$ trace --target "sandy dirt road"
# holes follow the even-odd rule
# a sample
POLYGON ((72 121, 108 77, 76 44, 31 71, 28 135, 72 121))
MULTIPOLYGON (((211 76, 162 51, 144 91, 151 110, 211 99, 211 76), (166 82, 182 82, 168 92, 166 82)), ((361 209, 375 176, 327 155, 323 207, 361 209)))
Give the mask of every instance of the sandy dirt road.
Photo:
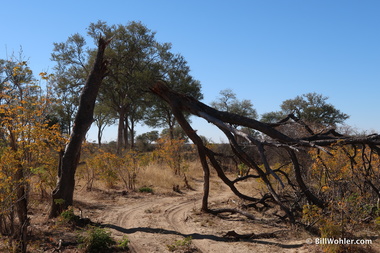
MULTIPOLYGON (((129 238, 131 251, 140 253, 151 252, 170 252, 168 246, 178 241, 191 236, 191 247, 179 247, 176 252, 231 252, 236 253, 259 252, 315 252, 315 246, 304 243, 309 236, 304 232, 293 229, 289 226, 267 222, 263 219, 252 221, 240 215, 227 215, 217 216, 201 213, 200 208, 202 193, 201 194, 202 184, 198 182, 194 191, 188 189, 182 193, 157 194, 131 193, 124 196, 119 193, 93 192, 82 197, 80 201, 84 206, 85 212, 93 221, 101 223, 111 231, 114 237, 121 239, 124 235, 129 238), (278 238, 237 240, 233 238, 224 237, 227 232, 233 230, 240 234, 276 232, 280 232, 278 238)), ((234 202, 234 195, 224 188, 216 193, 211 192, 210 201, 211 206, 230 201, 234 202)))

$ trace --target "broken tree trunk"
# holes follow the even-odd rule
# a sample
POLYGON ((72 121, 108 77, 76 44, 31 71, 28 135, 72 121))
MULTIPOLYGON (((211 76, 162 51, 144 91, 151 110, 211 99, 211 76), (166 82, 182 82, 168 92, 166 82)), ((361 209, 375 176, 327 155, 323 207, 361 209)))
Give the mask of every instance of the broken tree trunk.
POLYGON ((51 209, 49 217, 56 217, 69 206, 73 204, 73 198, 75 183, 75 173, 80 158, 81 146, 86 134, 90 127, 93 121, 93 113, 95 105, 95 101, 102 81, 106 74, 106 62, 104 59, 104 51, 110 40, 106 41, 101 37, 98 42, 98 49, 95 61, 92 70, 89 75, 83 88, 80 99, 80 102, 70 138, 65 150, 61 159, 58 177, 58 182, 56 187, 52 194, 52 198, 51 209))
POLYGON ((288 181, 289 186, 294 190, 293 196, 305 197, 307 202, 318 206, 323 209, 326 205, 323 199, 319 196, 312 192, 312 188, 306 184, 303 178, 305 172, 302 171, 295 151, 317 149, 330 155, 328 148, 334 145, 343 145, 359 143, 364 145, 368 145, 374 152, 380 153, 380 136, 376 134, 365 137, 352 137, 340 135, 333 130, 323 133, 315 134, 305 123, 291 115, 279 123, 273 124, 268 124, 235 114, 219 111, 204 104, 189 96, 181 94, 169 89, 163 81, 157 81, 149 87, 152 92, 160 97, 168 103, 171 107, 174 115, 178 122, 189 137, 197 147, 204 172, 205 178, 204 198, 202 204, 202 210, 212 212, 216 210, 209 210, 207 205, 209 182, 209 170, 206 157, 214 168, 221 179, 232 191, 238 197, 258 204, 264 201, 241 193, 235 186, 236 183, 243 180, 230 180, 225 174, 216 158, 216 154, 211 150, 207 148, 183 115, 183 111, 205 119, 216 126, 225 134, 229 141, 232 150, 240 162, 253 169, 256 173, 255 175, 246 175, 245 179, 252 177, 257 178, 261 178, 266 186, 269 193, 273 199, 285 213, 288 218, 294 223, 295 217, 294 213, 299 205, 298 197, 289 202, 289 195, 279 194, 270 178, 273 177, 283 189, 286 187, 277 173, 281 173, 288 181), (289 175, 279 169, 274 171, 269 163, 267 155, 264 146, 274 148, 287 150, 290 160, 286 164, 292 163, 295 176, 295 183, 291 181, 289 175), (293 138, 275 128, 280 125, 287 124, 288 120, 292 120, 306 129, 309 136, 293 138), (241 138, 252 147, 256 147, 256 149, 259 154, 259 161, 255 161, 253 157, 238 143, 237 137, 241 138), (260 139, 245 133, 236 128, 235 126, 247 127, 260 132, 261 136, 260 139))

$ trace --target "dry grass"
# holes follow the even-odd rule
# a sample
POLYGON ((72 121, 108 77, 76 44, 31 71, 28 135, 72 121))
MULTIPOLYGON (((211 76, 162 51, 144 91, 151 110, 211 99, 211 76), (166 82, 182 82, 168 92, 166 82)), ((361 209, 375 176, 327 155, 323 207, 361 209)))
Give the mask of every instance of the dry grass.
POLYGON ((202 169, 199 162, 191 162, 188 166, 185 172, 180 175, 175 175, 173 170, 164 164, 152 164, 140 169, 137 174, 136 183, 136 188, 144 187, 145 186, 153 188, 155 192, 162 193, 173 192, 173 186, 179 185, 180 189, 181 188, 185 187, 184 175, 185 175, 190 185, 191 185, 194 179, 202 176, 202 169))

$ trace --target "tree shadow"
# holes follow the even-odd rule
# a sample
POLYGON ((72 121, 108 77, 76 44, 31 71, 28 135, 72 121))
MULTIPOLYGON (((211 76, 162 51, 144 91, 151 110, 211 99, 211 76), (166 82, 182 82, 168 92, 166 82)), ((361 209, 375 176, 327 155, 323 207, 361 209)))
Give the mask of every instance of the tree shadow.
POLYGON ((202 234, 196 233, 184 234, 173 230, 169 230, 160 228, 140 227, 132 228, 127 229, 116 225, 110 224, 102 224, 102 227, 110 228, 115 230, 126 234, 130 234, 138 232, 148 233, 167 234, 177 235, 185 237, 191 236, 193 240, 198 240, 205 239, 222 242, 234 242, 239 241, 250 242, 258 244, 270 245, 275 246, 286 249, 299 248, 306 244, 285 244, 257 239, 241 239, 237 240, 221 236, 218 236, 210 234, 202 234))

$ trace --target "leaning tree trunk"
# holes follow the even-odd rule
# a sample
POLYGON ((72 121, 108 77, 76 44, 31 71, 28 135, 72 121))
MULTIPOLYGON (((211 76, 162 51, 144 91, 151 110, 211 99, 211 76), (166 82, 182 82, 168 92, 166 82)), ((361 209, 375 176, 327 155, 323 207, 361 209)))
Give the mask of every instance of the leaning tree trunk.
POLYGON ((98 51, 93 68, 84 85, 80 99, 80 103, 73 127, 69 142, 65 150, 60 163, 60 168, 58 168, 58 182, 56 187, 52 194, 52 200, 50 217, 56 217, 64 210, 68 207, 73 204, 73 196, 75 184, 75 173, 80 158, 81 146, 86 134, 90 127, 93 121, 93 113, 95 105, 95 101, 101 84, 106 72, 106 62, 104 59, 104 51, 110 40, 106 41, 101 37, 98 42, 98 51))

